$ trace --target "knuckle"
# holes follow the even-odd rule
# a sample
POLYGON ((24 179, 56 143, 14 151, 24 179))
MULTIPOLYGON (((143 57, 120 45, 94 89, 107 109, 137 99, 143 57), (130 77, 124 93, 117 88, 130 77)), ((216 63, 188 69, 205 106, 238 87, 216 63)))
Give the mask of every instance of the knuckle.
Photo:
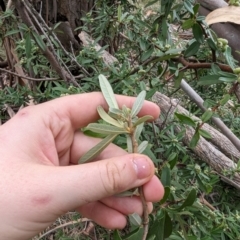
POLYGON ((106 165, 106 176, 107 177, 103 178, 103 185, 105 189, 106 192, 110 194, 110 195, 114 193, 119 192, 124 189, 124 187, 122 183, 121 175, 121 171, 118 166, 114 163, 112 162, 108 162, 106 165))
POLYGON ((28 107, 25 107, 19 110, 16 115, 18 117, 25 117, 29 116, 30 112, 32 108, 31 106, 26 106, 28 107))

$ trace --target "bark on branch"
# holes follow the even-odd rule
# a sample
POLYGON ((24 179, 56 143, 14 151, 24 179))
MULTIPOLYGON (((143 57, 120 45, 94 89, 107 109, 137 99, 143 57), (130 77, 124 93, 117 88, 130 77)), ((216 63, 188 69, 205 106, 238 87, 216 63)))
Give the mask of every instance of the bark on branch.
MULTIPOLYGON (((221 178, 224 181, 240 190, 240 174, 234 173, 230 176, 224 176, 222 172, 235 172, 237 165, 229 158, 219 150, 211 143, 204 139, 205 138, 200 137, 200 139, 197 145, 193 150, 196 155, 203 161, 210 165, 216 172, 221 178)), ((153 101, 156 102, 161 109, 163 115, 167 115, 168 119, 166 120, 168 121, 173 118, 175 112, 182 113, 189 115, 189 112, 178 104, 178 101, 171 99, 164 95, 160 93, 156 93, 153 97, 153 101)), ((217 144, 224 141, 228 142, 229 149, 235 149, 228 141, 228 140, 223 138, 222 134, 217 132, 216 130, 204 124, 202 129, 208 130, 212 133, 214 133, 213 138, 218 139, 215 143, 222 148, 221 144, 217 144)), ((186 132, 183 141, 185 145, 189 146, 191 139, 195 132, 196 131, 192 127, 186 126, 186 132)), ((158 119, 157 124, 160 128, 163 120, 158 119)), ((175 129, 176 133, 181 131, 181 127, 176 127, 175 129)), ((236 151, 237 157, 240 153, 236 151)), ((226 150, 228 148, 226 145, 226 150)))

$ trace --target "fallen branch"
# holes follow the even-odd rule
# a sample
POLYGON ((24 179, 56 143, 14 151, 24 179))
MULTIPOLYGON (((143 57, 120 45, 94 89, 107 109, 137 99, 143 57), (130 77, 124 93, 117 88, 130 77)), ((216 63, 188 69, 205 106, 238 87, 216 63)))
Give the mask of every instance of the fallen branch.
MULTIPOLYGON (((102 48, 99 44, 95 43, 93 39, 92 39, 90 35, 83 31, 78 35, 79 38, 82 42, 83 46, 92 46, 94 47, 96 51, 98 51, 102 48)), ((113 56, 105 50, 104 50, 100 52, 100 56, 101 55, 103 60, 106 65, 110 65, 115 63, 119 61, 113 56)))
MULTIPOLYGON (((240 174, 234 172, 236 169, 237 165, 229 158, 219 150, 212 144, 206 140, 201 136, 197 146, 192 150, 201 160, 205 162, 212 167, 221 178, 224 181, 240 190, 240 174), (227 172, 231 173, 231 176, 225 176, 223 172, 227 172)), ((189 115, 190 114, 187 110, 180 106, 176 100, 173 100, 162 94, 157 92, 153 97, 153 101, 157 103, 161 110, 164 115, 168 114, 168 120, 173 118, 175 112, 183 112, 189 115)), ((186 132, 183 141, 185 145, 189 146, 189 144, 196 130, 191 127, 186 126, 186 132)), ((160 128, 163 120, 158 119, 157 124, 160 128)), ((175 130, 178 134, 182 129, 179 127, 176 127, 175 130)), ((219 142, 222 142, 221 134, 219 134, 219 142)))
MULTIPOLYGON (((232 143, 238 150, 239 152, 240 150, 240 141, 234 133, 223 123, 221 119, 216 117, 213 117, 211 118, 213 122, 221 131, 232 143)), ((207 110, 203 105, 204 101, 196 92, 190 85, 189 86, 185 80, 182 80, 181 83, 181 87, 182 89, 190 98, 201 110, 205 112, 207 110)))

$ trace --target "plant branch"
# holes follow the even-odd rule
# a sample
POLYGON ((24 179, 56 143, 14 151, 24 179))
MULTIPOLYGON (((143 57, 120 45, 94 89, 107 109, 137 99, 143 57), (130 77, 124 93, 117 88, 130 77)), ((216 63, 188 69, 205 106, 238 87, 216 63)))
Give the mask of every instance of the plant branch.
POLYGON ((85 68, 80 65, 77 61, 76 58, 72 57, 72 56, 64 47, 54 32, 54 31, 51 30, 46 23, 42 17, 35 9, 32 5, 29 6, 33 12, 34 13, 35 13, 37 18, 38 18, 39 22, 40 20, 44 26, 47 30, 48 32, 54 39, 63 51, 65 55, 69 57, 73 63, 74 62, 81 70, 82 68, 83 73, 88 76, 90 76, 90 75, 85 68))
MULTIPOLYGON (((145 198, 143 190, 143 186, 139 186, 141 187, 138 187, 139 195, 142 203, 143 209, 143 215, 142 219, 143 227, 144 230, 142 240, 146 240, 148 232, 148 223, 149 225, 148 212, 147 203, 145 198)), ((134 153, 138 153, 138 144, 136 140, 134 135, 135 131, 132 131, 130 134, 131 139, 132 143, 133 154, 134 153)), ((133 128, 131 118, 129 120, 129 128, 131 129, 133 128)))
MULTIPOLYGON (((181 56, 180 57, 174 58, 171 60, 182 63, 184 66, 190 69, 208 68, 211 68, 212 63, 202 62, 193 62, 195 63, 187 61, 186 59, 181 56)), ((221 70, 227 72, 231 72, 231 73, 233 72, 230 66, 223 64, 217 63, 217 64, 221 70)))
POLYGON ((22 74, 18 74, 14 72, 1 68, 0 67, 0 72, 3 71, 1 72, 5 72, 18 77, 33 81, 50 81, 61 80, 58 78, 44 78, 46 79, 40 78, 33 78, 21 75, 22 74))

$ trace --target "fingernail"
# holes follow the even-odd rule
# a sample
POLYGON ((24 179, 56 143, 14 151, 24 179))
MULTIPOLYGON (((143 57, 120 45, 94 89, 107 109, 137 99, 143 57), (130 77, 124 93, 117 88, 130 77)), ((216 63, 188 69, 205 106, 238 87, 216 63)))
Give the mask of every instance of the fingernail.
POLYGON ((151 173, 151 167, 149 162, 146 158, 142 157, 138 158, 134 158, 133 160, 135 171, 136 169, 138 179, 142 179, 148 177, 151 173))

